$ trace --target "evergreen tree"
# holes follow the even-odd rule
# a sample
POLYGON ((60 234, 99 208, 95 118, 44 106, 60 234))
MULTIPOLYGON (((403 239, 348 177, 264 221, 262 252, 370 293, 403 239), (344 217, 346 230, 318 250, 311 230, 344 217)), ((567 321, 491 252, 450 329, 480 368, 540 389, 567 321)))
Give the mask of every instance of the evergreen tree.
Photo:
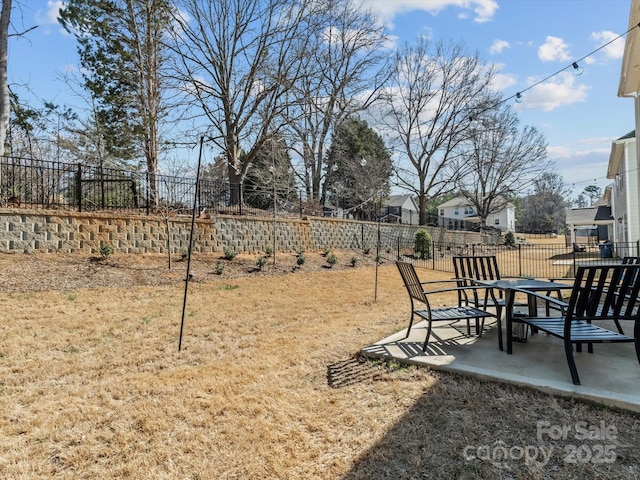
POLYGON ((271 139, 264 143, 248 171, 244 184, 244 198, 247 204, 256 208, 264 209, 273 208, 274 202, 274 194, 279 206, 284 202, 295 201, 297 194, 294 176, 292 170, 291 159, 285 142, 281 135, 274 134, 271 139))
POLYGON ((566 209, 569 204, 567 200, 570 191, 566 186, 562 177, 559 173, 551 171, 543 174, 533 181, 534 185, 534 193, 524 199, 523 215, 519 222, 520 228, 525 231, 538 232, 551 232, 558 233, 563 231, 565 225, 566 209))
POLYGON ((165 81, 160 72, 166 60, 164 53, 163 38, 169 30, 171 17, 169 0, 69 0, 60 11, 59 21, 67 31, 76 37, 86 89, 90 92, 95 106, 93 118, 97 130, 102 133, 103 147, 107 155, 126 161, 142 156, 146 159, 147 168, 151 174, 152 193, 155 201, 155 174, 158 168, 159 125, 164 111, 162 95, 165 81))
POLYGON ((368 126, 367 122, 358 118, 352 117, 339 124, 333 133, 332 142, 326 162, 327 170, 327 189, 332 203, 359 218, 373 219, 377 201, 389 195, 390 189, 390 179, 393 169, 391 156, 380 136, 368 126))

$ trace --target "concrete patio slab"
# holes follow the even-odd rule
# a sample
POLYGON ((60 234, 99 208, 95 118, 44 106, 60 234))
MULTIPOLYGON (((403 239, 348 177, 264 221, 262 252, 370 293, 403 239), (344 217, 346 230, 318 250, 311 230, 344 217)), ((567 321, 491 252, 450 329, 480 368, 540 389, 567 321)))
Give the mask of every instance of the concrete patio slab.
MULTIPOLYGON (((405 339, 406 329, 362 349, 361 353, 370 358, 381 358, 430 367, 434 369, 472 375, 480 378, 506 382, 535 388, 553 394, 582 399, 613 407, 640 412, 640 368, 633 344, 595 344, 593 354, 587 353, 586 346, 581 353, 573 353, 582 385, 577 386, 572 383, 562 341, 545 334, 530 335, 526 343, 514 342, 512 356, 498 349, 497 329, 495 322, 486 324, 482 337, 466 336, 466 321, 453 324, 434 323, 427 352, 423 353, 422 348, 426 333, 426 321, 413 326, 410 337, 405 339)), ((472 325, 472 333, 476 330, 472 325)))

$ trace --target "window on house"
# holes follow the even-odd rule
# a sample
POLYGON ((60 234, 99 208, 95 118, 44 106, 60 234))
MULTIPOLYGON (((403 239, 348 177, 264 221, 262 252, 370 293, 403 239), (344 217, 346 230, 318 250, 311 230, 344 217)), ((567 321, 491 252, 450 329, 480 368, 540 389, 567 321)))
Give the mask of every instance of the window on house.
POLYGON ((501 224, 500 223, 500 219, 498 218, 497 218, 494 220, 494 224, 497 225, 501 224))
POLYGON ((459 211, 457 207, 454 212, 454 215, 459 215, 459 211))
POLYGON ((440 216, 444 216, 444 209, 440 209, 440 216))
POLYGON ((473 215, 474 213, 473 207, 465 207, 465 215, 473 215))

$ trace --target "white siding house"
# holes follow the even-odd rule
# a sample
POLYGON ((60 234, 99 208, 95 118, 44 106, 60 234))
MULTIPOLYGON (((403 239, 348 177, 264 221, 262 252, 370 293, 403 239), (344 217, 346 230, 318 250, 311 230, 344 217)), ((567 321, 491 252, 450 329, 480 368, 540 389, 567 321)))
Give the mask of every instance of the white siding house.
POLYGON ((404 194, 402 195, 390 195, 388 199, 383 206, 382 220, 389 223, 399 223, 413 225, 419 225, 419 210, 412 195, 408 194, 404 194))
POLYGON ((638 159, 635 134, 635 130, 613 142, 607 172, 607 178, 613 180, 611 198, 611 209, 614 220, 613 237, 613 242, 635 242, 640 240, 640 223, 639 196, 638 159))
POLYGON ((628 24, 630 30, 626 36, 618 92, 618 97, 628 97, 633 99, 634 105, 635 131, 613 142, 607 173, 607 177, 614 180, 612 199, 612 214, 614 218, 614 229, 615 241, 622 242, 640 242, 640 217, 638 187, 640 183, 640 151, 637 147, 636 134, 640 129, 640 28, 635 28, 640 22, 640 0, 632 0, 628 24))
MULTIPOLYGON (((439 226, 450 229, 464 229, 466 224, 473 223, 478 223, 480 220, 475 209, 465 197, 457 197, 438 206, 439 220, 439 226)), ((486 225, 504 231, 515 231, 515 206, 508 202, 505 207, 500 211, 489 215, 486 220, 486 225)))

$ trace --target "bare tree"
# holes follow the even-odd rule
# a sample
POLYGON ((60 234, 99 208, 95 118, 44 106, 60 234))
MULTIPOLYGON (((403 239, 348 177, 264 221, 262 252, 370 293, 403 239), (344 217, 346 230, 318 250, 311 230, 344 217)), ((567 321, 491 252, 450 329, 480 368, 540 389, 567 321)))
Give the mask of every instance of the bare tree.
POLYGON ((458 163, 458 170, 464 174, 457 179, 457 185, 461 193, 475 209, 483 225, 489 215, 499 212, 505 207, 507 202, 516 192, 524 190, 535 183, 536 178, 548 169, 550 164, 546 159, 546 141, 543 135, 531 126, 519 127, 519 119, 511 107, 503 103, 498 109, 485 112, 481 115, 461 149, 462 153, 458 163))
POLYGON ((493 70, 482 62, 477 55, 468 55, 462 44, 449 44, 441 42, 434 45, 422 36, 413 44, 407 44, 396 53, 392 79, 386 91, 382 122, 386 125, 395 149, 402 157, 401 163, 408 164, 408 168, 398 167, 397 174, 398 185, 417 195, 420 214, 420 224, 425 224, 428 199, 446 193, 455 188, 455 182, 461 173, 456 167, 460 143, 468 137, 470 119, 476 112, 486 110, 494 101, 490 95, 489 86, 494 74, 493 70))
POLYGON ((227 159, 229 182, 239 188, 232 190, 232 203, 242 202, 241 187, 249 167, 266 141, 279 131, 282 126, 281 120, 287 105, 286 94, 300 76, 300 53, 304 51, 307 23, 309 19, 306 2, 291 0, 231 0, 221 1, 181 0, 172 47, 177 52, 176 78, 209 123, 213 134, 211 138, 227 159))
POLYGON ((292 134, 291 146, 304 163, 298 172, 305 187, 307 196, 323 203, 326 191, 325 177, 326 169, 325 161, 326 153, 325 148, 335 127, 351 115, 368 108, 379 96, 381 89, 388 77, 389 68, 385 65, 388 57, 387 38, 384 27, 370 11, 364 11, 354 0, 315 0, 313 4, 313 26, 308 31, 307 51, 301 60, 303 71, 290 93, 294 99, 293 106, 288 110, 289 128, 292 134))
POLYGON ((11 10, 12 6, 12 0, 2 0, 2 8, 0 14, 0 156, 4 156, 5 146, 5 141, 10 119, 10 99, 7 72, 8 56, 8 42, 11 10))

